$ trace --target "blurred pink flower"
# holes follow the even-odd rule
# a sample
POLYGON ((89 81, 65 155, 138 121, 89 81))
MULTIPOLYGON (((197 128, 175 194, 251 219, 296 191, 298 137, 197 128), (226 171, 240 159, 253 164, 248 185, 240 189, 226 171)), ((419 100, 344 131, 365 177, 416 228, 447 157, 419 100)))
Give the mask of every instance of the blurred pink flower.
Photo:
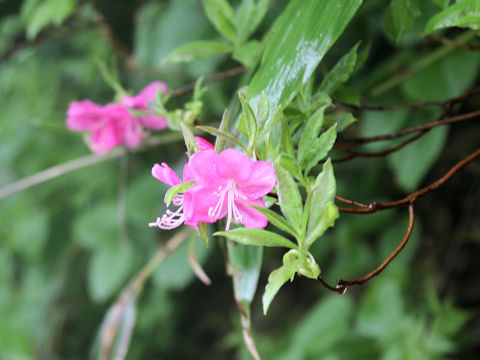
POLYGON ((142 129, 134 120, 126 108, 118 104, 110 104, 103 106, 94 103, 88 100, 71 102, 67 112, 66 126, 73 131, 80 131, 91 132, 87 138, 87 142, 92 151, 98 154, 104 154, 113 148, 122 144, 125 144, 130 147, 135 147, 140 144, 142 136, 142 129))
MULTIPOLYGON (((137 110, 142 110, 146 111, 151 110, 148 103, 153 103, 160 88, 164 95, 167 92, 168 88, 166 84, 159 81, 154 81, 146 87, 136 96, 124 96, 121 101, 121 104, 127 107, 137 110)), ((167 127, 167 120, 163 117, 151 114, 135 117, 139 122, 142 127, 148 128, 154 130, 161 130, 167 127)))
POLYGON ((131 114, 127 107, 139 110, 149 110, 148 103, 154 101, 156 95, 160 88, 166 93, 168 87, 162 82, 157 81, 152 83, 145 88, 136 96, 125 96, 122 100, 121 104, 114 103, 103 106, 95 103, 89 100, 77 101, 71 102, 67 111, 66 126, 73 131, 82 131, 91 133, 87 136, 87 143, 93 152, 99 154, 105 154, 116 146, 125 145, 131 148, 134 148, 140 145, 144 132, 144 128, 156 130, 164 129, 167 125, 167 120, 163 117, 152 115, 144 115, 136 117, 131 114))

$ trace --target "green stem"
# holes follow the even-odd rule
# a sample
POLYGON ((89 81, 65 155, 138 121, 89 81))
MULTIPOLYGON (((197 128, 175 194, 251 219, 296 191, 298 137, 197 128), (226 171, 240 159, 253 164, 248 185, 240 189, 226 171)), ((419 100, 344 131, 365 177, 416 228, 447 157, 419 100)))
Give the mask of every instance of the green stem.
MULTIPOLYGON (((396 75, 375 87, 370 92, 371 97, 377 97, 402 83, 407 78, 428 67, 448 54, 457 48, 457 47, 451 44, 446 44, 423 58, 408 70, 402 73, 396 75)), ((470 31, 463 33, 454 39, 454 41, 462 43, 468 41, 476 35, 476 31, 470 31)))

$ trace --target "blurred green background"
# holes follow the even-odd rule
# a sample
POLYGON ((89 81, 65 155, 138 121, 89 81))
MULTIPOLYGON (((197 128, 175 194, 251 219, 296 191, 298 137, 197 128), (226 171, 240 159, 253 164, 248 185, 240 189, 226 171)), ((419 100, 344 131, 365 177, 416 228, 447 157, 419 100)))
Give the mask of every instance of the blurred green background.
MULTIPOLYGON (((146 226, 164 211, 163 196, 166 188, 150 176, 151 164, 164 161, 180 170, 185 161, 183 139, 170 137, 168 142, 78 170, 0 200, 0 359, 95 359, 95 342, 105 314, 126 284, 172 234, 146 226), (126 198, 126 217, 119 209, 126 198)), ((70 101, 88 98, 100 104, 112 101, 115 93, 101 77, 97 62, 104 62, 128 91, 136 92, 153 80, 162 80, 173 90, 198 79, 242 65, 225 55, 178 65, 161 65, 166 53, 192 40, 220 39, 198 0, 141 1, 5 0, 0 1, 0 188, 52 166, 90 154, 80 135, 65 128, 65 112, 70 101)), ((253 335, 264 359, 477 359, 480 353, 480 288, 477 283, 480 276, 480 163, 469 165, 438 191, 418 200, 415 232, 407 247, 383 274, 363 286, 349 289, 346 296, 335 295, 311 280, 301 278, 285 285, 276 297, 267 316, 262 315, 259 293, 252 306, 253 335)), ((250 359, 242 340, 240 320, 232 292, 231 278, 226 274, 222 251, 214 239, 208 250, 199 239, 196 248, 197 257, 214 283, 208 288, 196 279, 188 263, 187 242, 156 270, 138 303, 138 317, 127 359, 250 359)), ((349 88, 370 99, 369 104, 392 104, 413 101, 442 100, 460 95, 479 83, 480 52, 461 49, 450 50, 414 74, 407 72, 444 45, 419 36, 430 16, 441 10, 439 1, 416 1, 421 11, 413 16, 411 26, 396 43, 392 35, 388 1, 366 1, 320 66, 318 78, 359 40, 371 50, 364 66, 349 82, 349 88), (407 74, 396 87, 384 87, 397 74, 407 74)), ((472 121, 435 129, 420 140, 384 159, 359 159, 334 166, 339 195, 365 202, 396 199, 435 180, 478 146, 479 123, 472 121)), ((328 281, 359 276, 375 268, 397 245, 404 233, 408 219, 406 208, 370 215, 342 215, 334 227, 312 249, 328 281)), ((358 122, 349 129, 350 136, 366 136, 387 133, 412 125, 435 120, 441 111, 436 107, 378 112, 357 111, 358 122)), ((244 81, 240 75, 208 84, 201 122, 218 122, 244 81)), ((283 253, 278 249, 266 249, 259 287, 263 290, 268 274, 278 266, 283 253)), ((253 37, 261 39, 285 6, 285 1, 272 0, 266 18, 253 37)), ((461 114, 478 109, 478 94, 460 105, 461 114)), ((180 106, 190 97, 188 93, 167 103, 170 109, 180 106)), ((380 150, 393 145, 379 143, 365 149, 380 150)), ((454 38, 462 32, 452 29, 445 35, 454 38)))

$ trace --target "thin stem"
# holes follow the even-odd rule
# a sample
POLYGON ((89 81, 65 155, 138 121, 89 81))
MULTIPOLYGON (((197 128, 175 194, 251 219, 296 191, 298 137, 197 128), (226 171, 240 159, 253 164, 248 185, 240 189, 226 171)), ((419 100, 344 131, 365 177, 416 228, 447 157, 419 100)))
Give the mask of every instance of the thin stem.
MULTIPOLYGON (((100 155, 92 154, 58 165, 52 167, 20 180, 19 180, 0 189, 0 200, 19 192, 53 179, 80 169, 106 161, 122 157, 130 151, 125 148, 117 148, 104 155, 100 155)), ((144 145, 134 150, 129 150, 132 152, 137 152, 160 145, 178 141, 182 139, 181 135, 177 133, 171 133, 147 139, 144 145)))
POLYGON ((366 208, 363 207, 359 209, 342 207, 338 208, 340 212, 362 214, 368 214, 376 212, 376 211, 388 209, 405 205, 414 203, 418 198, 428 193, 437 189, 441 186, 457 173, 458 171, 466 166, 480 156, 480 148, 479 148, 455 165, 443 176, 427 186, 414 192, 403 198, 395 201, 379 203, 375 202, 370 203, 366 208))
POLYGON ((412 233, 414 224, 415 216, 413 203, 410 203, 408 208, 409 212, 409 222, 406 233, 403 239, 396 249, 391 253, 379 267, 374 270, 363 277, 352 280, 337 280, 337 286, 342 287, 353 285, 361 285, 382 272, 391 262, 403 249, 407 243, 412 233))

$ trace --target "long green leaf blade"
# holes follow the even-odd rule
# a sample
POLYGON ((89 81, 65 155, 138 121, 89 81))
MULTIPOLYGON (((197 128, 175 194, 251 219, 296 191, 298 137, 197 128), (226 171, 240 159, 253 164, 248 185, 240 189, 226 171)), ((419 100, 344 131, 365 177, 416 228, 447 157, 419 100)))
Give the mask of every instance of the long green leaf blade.
POLYGON ((268 97, 272 108, 283 105, 293 97, 300 88, 309 78, 327 51, 342 33, 362 2, 361 0, 292 0, 274 25, 272 31, 272 37, 267 46, 262 60, 262 64, 250 83, 246 98, 253 100, 264 91, 268 97))
POLYGON ((228 238, 239 243, 246 245, 263 246, 280 247, 284 247, 296 250, 297 246, 285 237, 269 231, 261 229, 242 228, 238 228, 233 230, 227 231, 223 231, 214 233, 215 236, 223 236, 228 238))

